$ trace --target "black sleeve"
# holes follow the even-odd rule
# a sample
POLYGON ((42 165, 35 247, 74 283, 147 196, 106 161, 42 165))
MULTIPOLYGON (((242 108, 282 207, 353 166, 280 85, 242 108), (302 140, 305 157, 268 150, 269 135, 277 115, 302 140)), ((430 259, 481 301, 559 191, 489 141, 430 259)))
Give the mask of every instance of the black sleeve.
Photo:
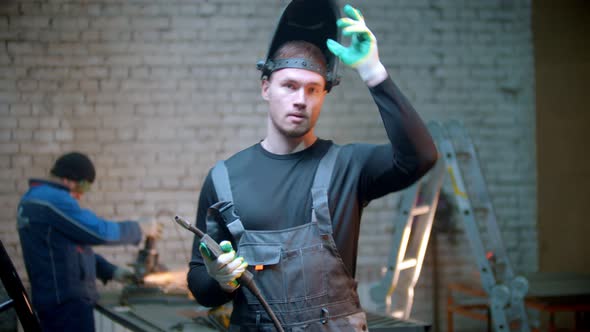
POLYGON ((367 191, 361 194, 366 202, 390 192, 396 191, 406 188, 428 172, 434 165, 438 157, 437 151, 432 138, 421 118, 391 79, 389 76, 385 81, 369 89, 378 108, 390 143, 375 148, 363 167, 363 174, 369 175, 362 179, 366 183, 360 187, 367 191), (384 164, 389 166, 384 170, 384 164))
MULTIPOLYGON (((203 259, 198 248, 200 242, 198 236, 194 237, 192 251, 192 257, 189 266, 189 271, 187 277, 188 287, 197 301, 203 306, 212 307, 223 305, 232 299, 234 293, 230 294, 222 290, 218 282, 210 277, 204 264, 203 259)), ((196 219, 196 224, 199 229, 206 233, 206 220, 207 210, 217 199, 211 178, 211 173, 209 173, 203 184, 200 195, 196 219)))
POLYGON ((118 266, 112 264, 99 254, 95 254, 95 264, 96 274, 97 278, 103 282, 105 285, 108 281, 113 279, 114 272, 118 266))

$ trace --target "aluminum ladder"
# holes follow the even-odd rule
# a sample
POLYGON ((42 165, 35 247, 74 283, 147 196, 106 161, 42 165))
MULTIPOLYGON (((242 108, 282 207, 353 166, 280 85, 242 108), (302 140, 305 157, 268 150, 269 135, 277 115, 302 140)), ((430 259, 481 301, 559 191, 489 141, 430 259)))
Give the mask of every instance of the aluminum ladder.
POLYGON ((442 124, 431 121, 428 126, 438 148, 440 157, 434 168, 414 185, 401 192, 399 207, 392 239, 392 248, 382 280, 371 289, 371 298, 384 309, 385 313, 401 319, 409 319, 411 312, 415 286, 420 274, 436 210, 439 194, 446 176, 452 188, 449 190, 456 203, 458 215, 462 223, 478 268, 481 284, 488 297, 494 331, 498 332, 511 331, 530 331, 528 320, 524 304, 524 298, 528 290, 528 282, 524 277, 515 275, 513 271, 499 231, 494 210, 472 141, 461 124, 455 120, 442 124))
POLYGON ((443 134, 446 138, 435 138, 439 143, 438 148, 446 163, 453 194, 464 229, 477 265, 481 285, 488 296, 488 303, 491 313, 491 322, 494 332, 514 331, 529 332, 530 328, 524 301, 528 288, 528 280, 522 276, 515 275, 502 239, 493 205, 488 192, 486 182, 480 166, 475 147, 462 125, 456 121, 449 121, 435 131, 443 134))

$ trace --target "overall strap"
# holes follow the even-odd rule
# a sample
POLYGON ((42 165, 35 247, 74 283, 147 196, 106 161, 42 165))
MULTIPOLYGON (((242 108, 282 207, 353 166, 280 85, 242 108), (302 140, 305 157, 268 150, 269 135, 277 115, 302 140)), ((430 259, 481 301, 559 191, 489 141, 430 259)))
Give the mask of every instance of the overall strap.
POLYGON ((233 203, 233 197, 227 168, 223 160, 217 162, 212 170, 211 175, 214 187, 218 198, 218 202, 209 208, 207 216, 207 231, 210 236, 214 237, 226 233, 219 228, 225 226, 234 238, 235 243, 238 243, 244 231, 244 227, 240 219, 235 212, 235 207, 233 203))
POLYGON ((312 222, 317 222, 322 233, 323 234, 332 234, 332 223, 328 203, 328 192, 329 186, 340 147, 340 146, 333 144, 322 158, 319 163, 311 190, 313 207, 312 210, 312 222))
POLYGON ((233 197, 230 184, 229 177, 227 169, 223 160, 219 160, 215 165, 211 172, 212 179, 216 192, 219 201, 233 201, 233 197))

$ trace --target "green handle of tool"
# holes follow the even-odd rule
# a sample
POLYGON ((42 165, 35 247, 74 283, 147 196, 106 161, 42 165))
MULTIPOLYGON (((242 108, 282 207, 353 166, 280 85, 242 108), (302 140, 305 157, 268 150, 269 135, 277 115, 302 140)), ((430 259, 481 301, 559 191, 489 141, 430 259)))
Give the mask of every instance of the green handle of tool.
MULTIPOLYGON (((221 247, 214 239, 205 233, 201 238, 201 243, 205 244, 209 250, 209 253, 211 253, 210 260, 214 260, 221 255, 226 253, 221 247)), ((254 275, 249 271, 247 270, 237 279, 237 281, 250 289, 253 285, 254 275)))
MULTIPOLYGON (((200 242, 206 245, 209 250, 210 256, 208 257, 212 260, 217 259, 222 254, 226 253, 216 241, 208 235, 206 233, 201 237, 200 242)), ((241 284, 251 289, 253 282, 253 274, 249 270, 245 270, 242 274, 237 280, 241 284)))
POLYGON ((222 249, 220 245, 212 238, 209 235, 205 234, 201 237, 200 242, 204 244, 205 244, 210 254, 208 258, 212 260, 216 260, 219 256, 225 253, 222 249))

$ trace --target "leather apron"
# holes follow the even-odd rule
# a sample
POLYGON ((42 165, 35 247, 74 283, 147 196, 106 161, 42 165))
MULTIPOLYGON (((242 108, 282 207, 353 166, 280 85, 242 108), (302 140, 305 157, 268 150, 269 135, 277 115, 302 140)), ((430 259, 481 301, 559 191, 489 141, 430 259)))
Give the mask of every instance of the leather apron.
MULTIPOLYGON (((280 321, 284 331, 367 331, 366 317, 361 308, 357 290, 357 285, 341 259, 332 236, 332 222, 328 205, 328 189, 339 147, 333 144, 318 165, 311 191, 313 203, 311 219, 308 223, 295 227, 281 230, 255 231, 245 229, 239 217, 234 212, 232 220, 225 220, 227 228, 237 245, 237 253, 247 261, 256 283, 262 294, 280 321)), ((275 331, 272 322, 257 298, 245 287, 239 287, 233 305, 233 310, 230 322, 230 331, 275 331)), ((219 200, 233 202, 227 169, 221 160, 213 169, 212 177, 219 200)))

